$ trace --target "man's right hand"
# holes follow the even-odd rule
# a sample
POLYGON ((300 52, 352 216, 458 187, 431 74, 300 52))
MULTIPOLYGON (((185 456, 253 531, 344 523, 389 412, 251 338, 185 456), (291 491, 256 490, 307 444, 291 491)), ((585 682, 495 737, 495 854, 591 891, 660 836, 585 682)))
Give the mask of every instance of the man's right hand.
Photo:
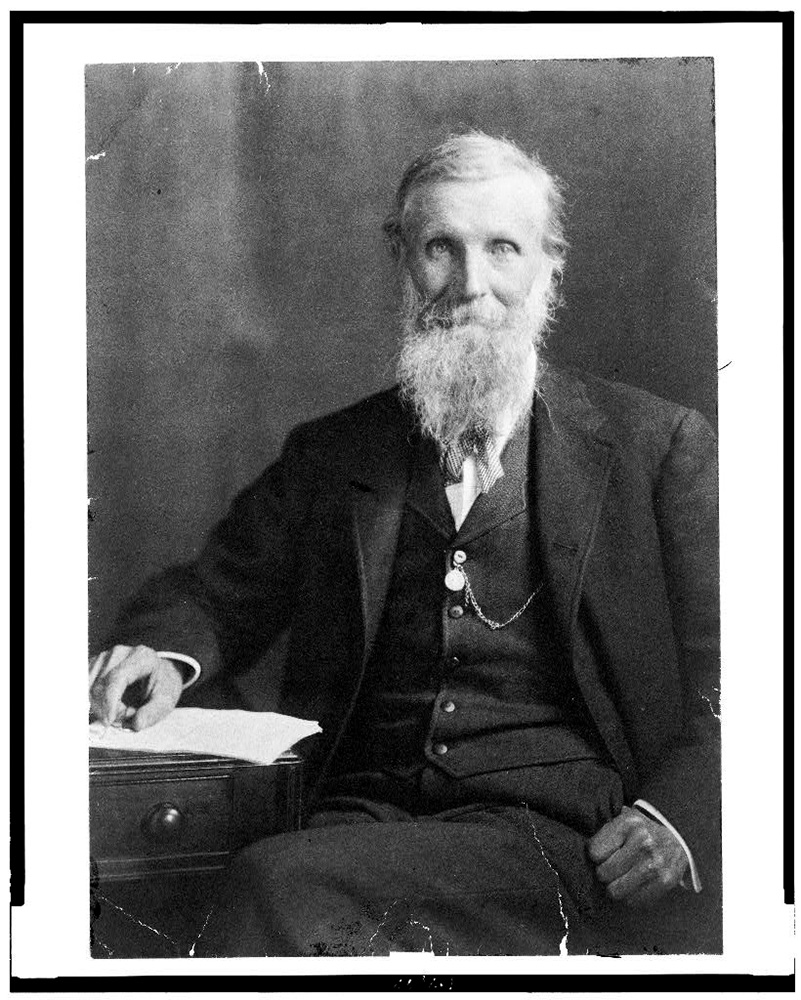
POLYGON ((119 645, 100 654, 90 662, 89 671, 90 708, 93 717, 107 724, 126 721, 137 731, 153 725, 169 714, 177 704, 183 688, 183 677, 181 671, 171 660, 160 657, 153 649, 143 646, 134 647, 119 645))

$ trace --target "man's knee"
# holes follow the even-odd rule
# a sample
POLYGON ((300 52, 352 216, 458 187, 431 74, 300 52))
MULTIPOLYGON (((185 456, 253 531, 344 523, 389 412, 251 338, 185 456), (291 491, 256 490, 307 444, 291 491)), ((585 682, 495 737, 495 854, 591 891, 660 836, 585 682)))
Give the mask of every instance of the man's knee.
POLYGON ((256 895, 274 899, 287 893, 296 893, 307 887, 309 879, 314 877, 320 866, 320 852, 311 843, 311 837, 303 831, 266 837, 250 845, 239 852, 231 862, 228 874, 228 884, 233 887, 243 888, 256 895))

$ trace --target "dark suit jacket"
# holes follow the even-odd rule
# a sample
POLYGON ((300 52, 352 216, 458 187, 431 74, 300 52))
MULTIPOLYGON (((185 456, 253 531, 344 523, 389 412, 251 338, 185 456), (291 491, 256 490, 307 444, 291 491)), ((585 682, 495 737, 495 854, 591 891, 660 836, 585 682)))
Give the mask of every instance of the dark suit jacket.
MULTIPOLYGON (((703 878, 716 880, 719 829, 717 500, 716 443, 708 423, 697 413, 631 387, 548 367, 543 375, 534 431, 533 503, 557 626, 588 708, 623 779, 627 799, 647 798, 681 831, 701 865, 703 878)), ((247 670, 276 635, 290 625, 286 680, 277 710, 320 720, 324 734, 310 741, 308 751, 312 785, 338 741, 354 704, 382 612, 392 568, 414 438, 411 418, 392 389, 291 432, 280 459, 236 498, 226 519, 216 527, 196 564, 168 571, 145 588, 124 615, 113 640, 185 652, 200 661, 205 679, 224 669, 247 670)))

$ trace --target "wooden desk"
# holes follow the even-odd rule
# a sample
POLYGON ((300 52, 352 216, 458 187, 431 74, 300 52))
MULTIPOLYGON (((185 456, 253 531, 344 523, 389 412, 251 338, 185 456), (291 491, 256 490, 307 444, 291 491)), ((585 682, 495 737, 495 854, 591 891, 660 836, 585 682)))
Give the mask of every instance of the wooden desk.
POLYGON ((134 753, 93 748, 90 752, 90 847, 92 870, 92 957, 177 957, 189 955, 209 910, 211 899, 234 852, 266 835, 299 829, 303 760, 291 751, 269 766, 207 755, 134 753))

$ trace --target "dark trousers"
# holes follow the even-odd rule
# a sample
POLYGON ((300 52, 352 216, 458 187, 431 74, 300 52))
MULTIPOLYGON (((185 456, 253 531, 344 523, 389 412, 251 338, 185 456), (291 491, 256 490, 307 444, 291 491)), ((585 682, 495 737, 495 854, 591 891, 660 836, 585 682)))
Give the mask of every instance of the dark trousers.
POLYGON ((195 955, 258 956, 380 955, 395 951, 433 950, 438 955, 551 955, 597 951, 598 934, 607 922, 609 907, 586 854, 586 839, 622 808, 622 793, 618 774, 596 761, 579 761, 454 779, 429 766, 406 778, 379 773, 342 776, 331 783, 304 831, 266 838, 242 852, 232 866, 229 882, 197 944, 195 955))

